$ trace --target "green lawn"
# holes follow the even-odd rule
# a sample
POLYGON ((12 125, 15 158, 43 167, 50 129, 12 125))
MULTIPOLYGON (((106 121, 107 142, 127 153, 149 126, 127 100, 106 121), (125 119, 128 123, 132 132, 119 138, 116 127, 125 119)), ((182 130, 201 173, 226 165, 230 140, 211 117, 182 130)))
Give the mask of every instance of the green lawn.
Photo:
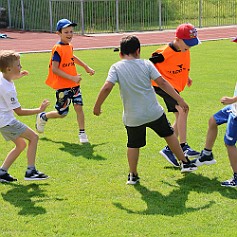
MULTIPOLYGON (((220 186, 220 182, 231 177, 232 173, 223 141, 225 130, 225 125, 219 128, 219 134, 213 151, 217 161, 217 165, 200 167, 195 173, 185 175, 181 174, 179 169, 171 167, 159 153, 165 144, 164 140, 156 136, 152 131, 148 130, 147 141, 147 146, 141 149, 139 168, 139 173, 141 180, 140 185, 134 186, 125 185, 128 172, 126 153, 126 132, 121 121, 122 107, 117 84, 103 106, 103 112, 100 117, 95 117, 92 112, 97 95, 106 78, 108 70, 111 64, 119 60, 118 53, 114 53, 111 49, 78 51, 74 53, 96 70, 96 75, 91 77, 79 68, 83 76, 82 87, 87 132, 91 144, 82 145, 78 142, 76 116, 71 106, 68 118, 60 120, 50 120, 46 126, 44 134, 40 134, 37 159, 37 168, 50 176, 49 180, 38 182, 24 181, 24 174, 26 166, 26 151, 22 154, 9 170, 12 175, 18 178, 18 182, 11 184, 0 184, 0 215, 1 236, 9 237, 14 236, 28 237, 37 236, 84 236, 135 237, 180 236, 184 237, 199 236, 235 236, 237 230, 235 218, 237 214, 236 206, 237 189, 225 188, 220 186)), ((224 94, 232 97, 236 80, 236 65, 237 45, 227 40, 219 41, 205 42, 191 50, 192 61, 191 74, 193 85, 182 93, 190 108, 188 128, 188 142, 195 150, 201 150, 204 146, 209 117, 223 106, 219 101, 224 94)), ((21 59, 23 68, 29 71, 30 75, 15 82, 21 107, 30 108, 38 106, 45 97, 52 101, 48 111, 54 108, 55 99, 54 91, 44 84, 47 73, 49 57, 48 52, 38 54, 24 54, 21 59)), ((6 155, 13 146, 12 142, 7 142, 0 136, 0 162, 4 160, 6 155)), ((142 47, 141 58, 147 58, 158 46, 142 47)), ((34 129, 35 116, 18 118, 34 129)), ((173 122, 173 114, 168 114, 169 120, 173 122)))

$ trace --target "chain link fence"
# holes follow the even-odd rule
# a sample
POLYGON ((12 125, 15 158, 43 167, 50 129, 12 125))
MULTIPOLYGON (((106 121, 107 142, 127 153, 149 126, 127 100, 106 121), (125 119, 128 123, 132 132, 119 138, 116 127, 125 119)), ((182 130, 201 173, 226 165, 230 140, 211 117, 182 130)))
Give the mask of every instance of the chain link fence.
POLYGON ((58 20, 62 18, 67 18, 79 24, 74 30, 81 34, 104 33, 138 31, 147 31, 171 29, 176 28, 178 24, 189 22, 198 27, 207 27, 231 25, 235 25, 237 21, 237 0, 0 0, 0 7, 5 9, 7 13, 6 25, 10 28, 19 30, 52 32, 55 31, 55 26, 58 20))

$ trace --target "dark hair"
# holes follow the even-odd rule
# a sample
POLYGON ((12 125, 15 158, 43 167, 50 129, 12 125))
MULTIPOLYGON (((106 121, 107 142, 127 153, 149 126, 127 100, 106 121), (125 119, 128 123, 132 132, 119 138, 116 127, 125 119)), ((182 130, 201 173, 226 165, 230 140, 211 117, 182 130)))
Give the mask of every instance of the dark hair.
POLYGON ((133 35, 128 35, 130 36, 125 36, 121 39, 120 44, 120 48, 122 55, 126 55, 133 54, 138 50, 136 49, 140 49, 140 42, 138 38, 137 37, 133 35))

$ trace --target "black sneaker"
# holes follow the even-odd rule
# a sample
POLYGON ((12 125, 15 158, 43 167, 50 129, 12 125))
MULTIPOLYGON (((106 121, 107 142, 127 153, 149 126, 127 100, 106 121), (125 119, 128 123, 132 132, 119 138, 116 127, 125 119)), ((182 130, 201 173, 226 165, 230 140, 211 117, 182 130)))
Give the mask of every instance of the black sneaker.
POLYGON ((221 183, 221 186, 228 187, 235 187, 236 189, 237 185, 237 179, 235 178, 231 178, 233 179, 227 180, 221 183))
POLYGON ((28 180, 44 180, 50 177, 48 177, 48 176, 43 173, 38 171, 34 169, 34 170, 27 169, 25 176, 25 178, 23 179, 28 180))
POLYGON ((17 181, 17 179, 12 177, 11 175, 6 172, 7 173, 5 173, 1 175, 0 176, 0 182, 8 182, 6 183, 11 182, 17 181))
POLYGON ((183 147, 182 148, 183 151, 186 157, 187 156, 190 158, 197 158, 200 154, 200 153, 194 150, 187 144, 183 147))
POLYGON ((210 165, 215 164, 216 162, 212 153, 209 155, 208 156, 203 154, 203 152, 202 150, 200 155, 198 159, 197 157, 197 159, 192 161, 192 164, 193 162, 196 166, 200 167, 199 166, 205 165, 203 164, 210 165))
POLYGON ((129 173, 128 176, 128 180, 126 184, 133 185, 137 184, 140 180, 140 178, 138 177, 139 176, 132 173, 129 173))
POLYGON ((187 158, 188 162, 183 162, 182 160, 181 165, 181 173, 187 173, 192 172, 196 170, 197 170, 197 166, 193 163, 186 157, 186 160, 187 158))

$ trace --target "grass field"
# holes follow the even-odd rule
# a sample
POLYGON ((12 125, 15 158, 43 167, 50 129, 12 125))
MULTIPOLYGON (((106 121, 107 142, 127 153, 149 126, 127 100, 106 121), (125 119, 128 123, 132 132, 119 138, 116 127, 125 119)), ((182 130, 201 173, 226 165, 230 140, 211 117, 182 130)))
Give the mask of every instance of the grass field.
MULTIPOLYGON (((106 78, 107 72, 111 64, 119 60, 118 53, 114 53, 111 49, 76 51, 75 53, 96 70, 96 76, 90 77, 81 70, 83 76, 82 87, 87 132, 90 140, 90 144, 82 145, 78 142, 76 116, 71 106, 68 118, 60 120, 50 120, 46 126, 44 134, 40 134, 37 159, 37 168, 50 176, 49 180, 38 182, 28 182, 23 179, 26 166, 26 151, 22 154, 9 170, 12 175, 18 178, 18 182, 11 184, 0 184, 1 197, 0 202, 0 236, 11 237, 53 236, 124 237, 196 236, 200 237, 213 236, 235 236, 237 229, 235 218, 237 214, 236 208, 237 190, 220 186, 220 182, 231 177, 232 173, 223 141, 225 130, 225 125, 219 128, 219 134, 213 151, 217 161, 217 165, 200 167, 195 173, 185 175, 181 174, 179 169, 171 167, 164 158, 159 155, 159 150, 163 148, 165 142, 148 129, 147 146, 141 149, 139 168, 139 173, 141 180, 140 185, 132 186, 125 185, 128 172, 126 153, 126 132, 121 121, 122 107, 117 85, 103 106, 103 112, 100 117, 95 117, 92 112, 97 95, 106 78)), ((236 65, 237 45, 227 40, 221 41, 205 42, 191 50, 192 61, 191 74, 193 81, 193 86, 185 90, 182 95, 189 104, 190 110, 188 128, 188 142, 194 149, 199 150, 203 149, 209 116, 223 107, 219 101, 221 97, 225 95, 232 96, 236 80, 236 65)), ((49 110, 54 108, 54 91, 44 84, 47 73, 49 57, 48 52, 38 54, 24 54, 21 59, 23 68, 29 71, 30 75, 15 82, 19 100, 24 108, 38 107, 44 98, 48 98, 51 102, 49 110)), ((13 145, 0 137, 1 163, 13 145)), ((141 58, 148 58, 157 46, 142 47, 141 58)), ((35 116, 18 118, 34 129, 35 116)), ((168 114, 169 120, 173 122, 173 114, 168 114)))

